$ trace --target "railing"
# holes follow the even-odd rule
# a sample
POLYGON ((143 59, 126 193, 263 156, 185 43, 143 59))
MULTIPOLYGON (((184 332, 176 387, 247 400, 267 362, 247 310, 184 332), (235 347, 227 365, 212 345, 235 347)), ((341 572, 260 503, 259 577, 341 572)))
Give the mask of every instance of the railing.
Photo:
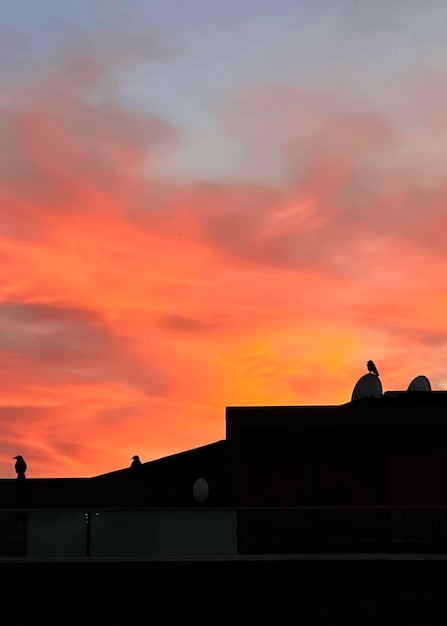
POLYGON ((310 507, 241 509, 238 513, 238 523, 239 535, 238 550, 242 553, 299 553, 327 551, 331 552, 348 551, 346 552, 439 551, 447 552, 447 515, 445 506, 430 507, 396 506, 366 506, 360 507, 344 506, 342 507, 310 507))
POLYGON ((447 553, 447 507, 382 506, 378 507, 369 506, 357 507, 344 506, 340 507, 281 507, 173 508, 97 509, 93 510, 77 509, 10 509, 0 511, 0 558, 13 556, 30 557, 166 557, 250 554, 291 554, 329 552, 436 552, 447 553))

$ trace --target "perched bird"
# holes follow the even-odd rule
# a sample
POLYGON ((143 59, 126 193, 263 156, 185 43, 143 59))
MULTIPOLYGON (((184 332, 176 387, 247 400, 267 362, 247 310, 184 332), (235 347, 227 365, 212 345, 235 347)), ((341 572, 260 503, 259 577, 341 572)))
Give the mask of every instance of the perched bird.
POLYGON ((372 360, 368 360, 370 361, 367 361, 367 366, 369 373, 375 374, 375 375, 379 376, 379 373, 373 361, 372 360))
POLYGON ((15 470, 17 474, 17 479, 25 479, 25 474, 27 467, 27 465, 24 459, 20 454, 12 458, 16 459, 15 468, 15 470))
POLYGON ((134 455, 132 458, 131 468, 136 469, 138 469, 142 464, 140 459, 138 455, 134 455))

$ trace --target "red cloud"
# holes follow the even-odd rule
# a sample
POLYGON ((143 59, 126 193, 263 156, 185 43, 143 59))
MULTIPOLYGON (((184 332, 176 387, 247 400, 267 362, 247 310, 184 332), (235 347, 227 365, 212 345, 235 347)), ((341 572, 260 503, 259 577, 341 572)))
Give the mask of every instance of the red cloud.
POLYGON ((12 477, 11 457, 20 452, 29 462, 29 476, 90 476, 128 465, 134 453, 147 460, 224 437, 224 406, 232 404, 270 404, 335 403, 348 401, 357 378, 366 371, 365 361, 373 357, 382 375, 385 388, 406 388, 414 374, 428 374, 434 388, 444 384, 445 358, 444 198, 447 181, 440 177, 435 182, 422 168, 414 178, 401 151, 405 137, 383 115, 331 97, 271 86, 239 101, 226 122, 262 172, 270 163, 283 175, 265 182, 214 183, 166 181, 157 162, 160 151, 175 149, 179 132, 167 121, 149 113, 135 113, 118 104, 107 81, 107 58, 82 56, 63 61, 60 71, 21 88, 20 100, 11 90, 0 111, 0 130, 5 148, 0 164, 0 240, 2 251, 0 365, 1 372, 0 413, 4 433, 0 471, 12 477))

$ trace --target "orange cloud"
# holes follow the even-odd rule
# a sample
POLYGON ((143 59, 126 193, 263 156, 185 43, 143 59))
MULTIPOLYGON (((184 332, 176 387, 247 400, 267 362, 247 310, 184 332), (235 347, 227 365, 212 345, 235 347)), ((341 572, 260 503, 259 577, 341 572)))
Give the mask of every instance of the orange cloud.
POLYGON ((0 365, 1 475, 13 477, 12 456, 20 453, 29 461, 29 476, 91 476, 128 465, 134 453, 144 461, 224 438, 226 404, 318 404, 348 402, 356 379, 366 371, 366 360, 373 358, 382 373, 384 388, 405 388, 415 375, 428 374, 434 388, 445 386, 445 253, 443 248, 445 180, 426 186, 422 172, 411 179, 399 153, 402 137, 381 114, 356 110, 331 98, 276 88, 255 92, 226 121, 263 168, 272 157, 283 159, 283 180, 263 184, 248 180, 244 183, 165 180, 157 163, 160 151, 175 149, 178 133, 169 122, 151 114, 131 112, 96 91, 106 71, 103 64, 86 58, 65 63, 66 72, 22 88, 20 102, 11 90, 0 112, 0 127, 6 148, 0 162, 0 235, 2 270, 0 282, 0 365))

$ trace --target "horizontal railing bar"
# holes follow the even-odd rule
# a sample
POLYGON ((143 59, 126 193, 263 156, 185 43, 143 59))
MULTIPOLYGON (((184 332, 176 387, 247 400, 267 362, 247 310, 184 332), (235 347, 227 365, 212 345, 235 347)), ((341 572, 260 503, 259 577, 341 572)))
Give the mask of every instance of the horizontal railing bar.
POLYGON ((324 506, 320 505, 316 506, 243 506, 207 507, 199 505, 188 507, 113 507, 97 507, 93 506, 77 507, 44 507, 22 508, 1 508, 0 513, 20 513, 43 512, 77 512, 81 513, 122 512, 168 512, 179 511, 184 512, 195 511, 193 512, 201 511, 205 512, 214 511, 246 512, 253 511, 327 511, 350 510, 370 510, 372 511, 387 510, 391 511, 396 510, 447 510, 447 505, 338 505, 324 506))

